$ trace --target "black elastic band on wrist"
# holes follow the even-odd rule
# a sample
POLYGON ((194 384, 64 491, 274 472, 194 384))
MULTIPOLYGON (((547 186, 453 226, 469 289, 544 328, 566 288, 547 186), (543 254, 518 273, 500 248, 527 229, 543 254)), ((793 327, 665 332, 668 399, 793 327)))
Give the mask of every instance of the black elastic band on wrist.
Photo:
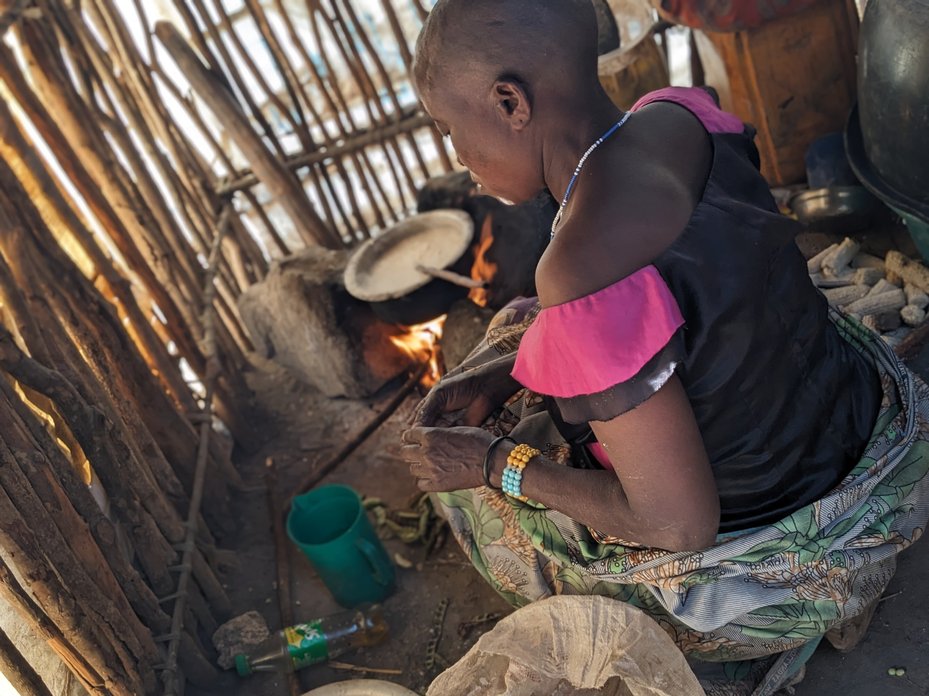
POLYGON ((485 485, 491 489, 500 490, 502 488, 492 485, 490 478, 490 470, 492 462, 492 458, 495 451, 499 444, 507 440, 511 442, 515 445, 515 440, 508 436, 502 436, 493 440, 489 445, 483 461, 483 477, 485 485))

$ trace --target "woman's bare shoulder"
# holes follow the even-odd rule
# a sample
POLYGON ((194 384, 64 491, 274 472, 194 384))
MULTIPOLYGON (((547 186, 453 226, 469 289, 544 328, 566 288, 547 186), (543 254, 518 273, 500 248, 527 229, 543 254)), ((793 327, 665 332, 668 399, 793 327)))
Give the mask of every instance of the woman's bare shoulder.
POLYGON ((537 268, 536 281, 542 306, 561 304, 593 293, 615 283, 651 263, 675 241, 685 229, 701 196, 711 162, 712 150, 705 131, 699 126, 679 143, 677 137, 663 137, 662 132, 675 124, 693 126, 693 119, 675 107, 669 112, 658 103, 654 112, 623 136, 627 139, 608 156, 595 163, 581 182, 559 229, 537 268))

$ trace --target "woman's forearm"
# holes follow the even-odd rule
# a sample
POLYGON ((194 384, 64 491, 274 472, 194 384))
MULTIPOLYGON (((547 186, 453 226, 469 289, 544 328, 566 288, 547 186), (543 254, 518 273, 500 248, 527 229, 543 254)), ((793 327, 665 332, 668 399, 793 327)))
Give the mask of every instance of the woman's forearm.
MULTIPOLYGON (((541 456, 534 457, 524 471, 521 486, 523 495, 563 514, 604 534, 617 537, 636 544, 673 551, 694 550, 707 547, 714 541, 705 534, 695 533, 673 520, 661 520, 646 511, 642 514, 633 509, 623 490, 621 483, 614 472, 605 470, 581 470, 555 463, 541 456)), ((494 458, 490 481, 496 486, 500 486, 508 452, 512 447, 500 447, 494 458)))

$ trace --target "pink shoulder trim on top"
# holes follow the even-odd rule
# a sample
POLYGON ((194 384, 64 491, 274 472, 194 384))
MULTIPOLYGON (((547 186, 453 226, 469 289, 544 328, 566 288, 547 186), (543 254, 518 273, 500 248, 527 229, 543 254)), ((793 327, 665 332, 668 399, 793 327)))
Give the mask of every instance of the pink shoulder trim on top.
POLYGON ((742 133, 745 126, 739 118, 720 109, 712 98, 705 90, 699 88, 669 87, 648 93, 637 101, 630 110, 634 112, 649 104, 662 101, 675 103, 686 108, 700 120, 706 130, 711 133, 742 133))
POLYGON ((667 344, 684 321, 676 300, 655 266, 646 266, 627 277, 597 292, 560 305, 544 308, 522 338, 512 376, 526 387, 538 393, 554 397, 567 398, 598 393, 632 378, 667 344))

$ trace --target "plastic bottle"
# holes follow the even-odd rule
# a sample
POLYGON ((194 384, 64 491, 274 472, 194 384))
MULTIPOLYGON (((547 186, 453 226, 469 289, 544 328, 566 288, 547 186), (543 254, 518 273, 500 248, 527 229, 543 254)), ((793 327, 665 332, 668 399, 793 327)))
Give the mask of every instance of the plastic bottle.
POLYGON ((388 628, 378 604, 342 612, 286 628, 243 654, 235 655, 236 672, 241 676, 248 676, 256 672, 268 672, 289 673, 314 664, 325 662, 355 648, 377 644, 387 635, 388 628))

